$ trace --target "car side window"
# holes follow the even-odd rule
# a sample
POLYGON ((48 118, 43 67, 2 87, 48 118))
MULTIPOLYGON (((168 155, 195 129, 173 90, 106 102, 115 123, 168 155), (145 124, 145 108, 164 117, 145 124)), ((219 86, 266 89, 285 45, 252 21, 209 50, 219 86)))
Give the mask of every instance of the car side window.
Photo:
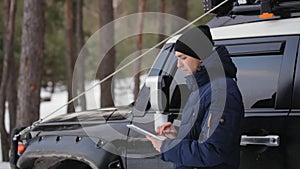
POLYGON ((278 86, 278 81, 285 45, 285 41, 258 41, 252 40, 248 42, 244 40, 238 40, 237 43, 232 42, 225 45, 232 57, 232 59, 236 66, 238 70, 237 78, 238 80, 237 82, 242 94, 244 103, 245 109, 266 108, 275 108, 276 95, 278 86))
POLYGON ((246 109, 253 108, 270 108, 274 107, 275 103, 276 93, 277 89, 277 85, 282 57, 281 55, 271 55, 267 56, 262 56, 234 57, 232 61, 236 64, 238 71, 237 80, 238 78, 238 84, 243 96, 244 100, 245 107, 246 109))

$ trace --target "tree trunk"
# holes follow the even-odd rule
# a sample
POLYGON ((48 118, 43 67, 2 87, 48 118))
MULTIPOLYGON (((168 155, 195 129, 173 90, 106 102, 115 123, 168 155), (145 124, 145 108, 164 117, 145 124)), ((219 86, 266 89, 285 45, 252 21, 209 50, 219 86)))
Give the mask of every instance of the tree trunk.
POLYGON ((174 3, 175 6, 174 11, 175 15, 184 19, 187 19, 187 14, 188 0, 179 0, 181 1, 176 0, 174 3))
MULTIPOLYGON (((72 83, 74 64, 73 53, 73 24, 72 11, 72 7, 71 0, 66 0, 66 33, 67 37, 66 48, 67 48, 66 53, 66 60, 67 66, 66 64, 67 74, 67 82, 68 96, 68 100, 72 99, 72 83)), ((75 111, 73 103, 70 103, 67 108, 67 113, 71 113, 75 111)))
MULTIPOLYGON (((85 87, 84 82, 85 82, 84 73, 85 70, 84 57, 80 55, 80 52, 84 44, 83 27, 83 16, 82 11, 83 1, 81 0, 77 0, 76 3, 76 35, 77 49, 78 57, 76 69, 76 82, 77 84, 76 95, 78 95, 83 92, 85 91, 85 87)), ((78 99, 78 100, 81 110, 86 110, 86 101, 85 94, 78 99)))
MULTIPOLYGON (((103 79, 115 71, 115 50, 113 46, 114 46, 114 29, 111 29, 112 30, 107 30, 104 35, 99 38, 101 38, 100 43, 100 50, 101 52, 105 51, 111 47, 112 47, 107 53, 103 54, 104 56, 102 60, 101 61, 99 69, 99 77, 101 81, 103 79)), ((114 87, 113 83, 112 78, 110 78, 104 82, 100 85, 101 90, 101 100, 100 98, 101 107, 107 107, 112 106, 114 105, 113 100, 113 95, 114 87)), ((114 17, 113 2, 114 1, 102 0, 100 2, 100 27, 101 27, 112 21, 113 21, 114 17)), ((114 24, 113 27, 114 28, 114 24)))
POLYGON ((42 66, 44 54, 44 46, 45 24, 45 14, 46 4, 44 0, 25 0, 24 3, 24 9, 22 31, 22 46, 20 60, 20 71, 18 97, 18 102, 19 104, 17 112, 17 125, 18 127, 31 125, 35 121, 39 120, 40 98, 40 93, 42 74, 42 66))
MULTIPOLYGON (((142 53, 143 37, 142 30, 143 32, 144 20, 144 15, 142 14, 140 14, 138 19, 139 35, 138 33, 137 44, 137 57, 141 55, 142 53)), ((140 83, 141 59, 141 58, 137 60, 135 64, 135 74, 136 72, 134 79, 135 84, 134 85, 134 100, 136 100, 138 96, 140 83)), ((139 3, 139 8, 138 12, 140 13, 144 13, 146 8, 146 0, 140 0, 139 3)))
POLYGON ((11 71, 9 71, 9 77, 7 89, 7 98, 9 114, 10 124, 10 132, 16 127, 17 111, 17 81, 18 74, 16 70, 15 61, 15 59, 13 55, 12 58, 12 62, 10 66, 11 71))
MULTIPOLYGON (((8 158, 10 146, 9 141, 10 143, 10 138, 5 128, 5 102, 7 98, 9 98, 9 102, 11 97, 6 97, 7 95, 12 93, 7 93, 7 89, 11 89, 11 87, 9 81, 13 78, 11 72, 15 71, 11 65, 14 65, 13 46, 14 37, 13 39, 15 21, 16 5, 16 0, 5 0, 4 3, 4 14, 3 45, 4 52, 3 65, 3 70, 1 79, 0 90, 0 120, 1 124, 0 127, 1 139, 2 155, 3 161, 9 161, 9 156, 8 158)), ((13 117, 13 123, 16 118, 13 116, 15 112, 15 111, 11 110, 10 112, 12 115, 10 118, 11 120, 13 117)), ((13 126, 14 128, 15 123, 14 123, 12 124, 11 125, 11 130, 13 126)), ((16 105, 14 105, 9 107, 15 107, 16 105)), ((12 104, 14 103, 9 103, 12 104)))
MULTIPOLYGON (((160 35, 159 33, 158 43, 162 41, 167 37, 164 36, 165 30, 165 19, 164 15, 161 15, 163 16, 159 18, 159 31, 160 35)), ((161 0, 160 8, 160 12, 163 14, 165 14, 166 12, 166 0, 161 0)), ((161 44, 160 49, 162 46, 161 44)))
MULTIPOLYGON (((175 15, 183 19, 187 20, 187 12, 188 4, 188 0, 175 0, 173 4, 173 11, 174 15, 175 15)), ((178 30, 181 28, 179 23, 173 22, 172 24, 172 28, 173 32, 177 31, 178 30)))
POLYGON ((52 84, 51 89, 51 93, 52 95, 55 91, 56 84, 57 82, 55 73, 56 71, 51 75, 51 82, 52 84))
POLYGON ((14 38, 13 34, 15 25, 15 16, 17 8, 17 1, 15 0, 11 0, 10 15, 9 24, 9 28, 11 31, 11 39, 12 43, 9 49, 10 50, 11 50, 10 54, 11 54, 10 58, 11 58, 9 69, 8 85, 7 94, 7 101, 9 104, 8 110, 9 110, 10 127, 10 131, 12 131, 12 129, 16 127, 17 105, 17 80, 18 74, 16 70, 15 62, 15 58, 13 52, 13 46, 14 38))

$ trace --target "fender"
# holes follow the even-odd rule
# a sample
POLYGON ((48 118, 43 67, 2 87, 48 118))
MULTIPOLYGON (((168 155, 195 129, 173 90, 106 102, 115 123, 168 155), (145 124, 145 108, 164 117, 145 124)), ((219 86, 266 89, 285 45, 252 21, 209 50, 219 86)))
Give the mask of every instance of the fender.
POLYGON ((123 165, 120 156, 114 154, 107 151, 106 150, 111 149, 114 153, 115 146, 110 143, 105 143, 97 138, 88 137, 68 136, 39 136, 32 139, 24 152, 17 162, 17 166, 22 169, 35 167, 36 168, 44 168, 57 167, 61 165, 66 165, 66 163, 78 163, 86 168, 97 169, 99 168, 104 169, 108 169, 114 166, 118 166, 119 168, 123 168, 123 165), (105 146, 105 151, 103 148, 105 146))

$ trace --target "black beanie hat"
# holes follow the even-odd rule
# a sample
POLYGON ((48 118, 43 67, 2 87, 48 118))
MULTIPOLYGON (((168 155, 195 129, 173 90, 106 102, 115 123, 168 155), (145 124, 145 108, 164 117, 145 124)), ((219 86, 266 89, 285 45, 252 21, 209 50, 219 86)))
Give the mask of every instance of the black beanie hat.
POLYGON ((211 33, 210 32, 210 28, 206 25, 200 25, 202 26, 195 27, 182 34, 182 35, 177 41, 175 45, 175 51, 181 52, 194 58, 203 60, 207 58, 212 52, 214 42, 213 42, 211 33))

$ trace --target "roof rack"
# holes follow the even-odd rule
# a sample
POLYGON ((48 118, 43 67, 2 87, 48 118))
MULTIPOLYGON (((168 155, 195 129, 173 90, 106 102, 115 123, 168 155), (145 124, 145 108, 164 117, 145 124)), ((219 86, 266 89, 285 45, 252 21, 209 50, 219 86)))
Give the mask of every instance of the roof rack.
POLYGON ((278 16, 283 17, 290 17, 293 12, 300 12, 300 1, 286 1, 284 2, 267 0, 263 0, 259 3, 261 4, 243 5, 239 5, 233 6, 232 11, 231 9, 231 14, 242 15, 260 15, 262 19, 263 17, 264 19, 264 14, 273 14, 273 16, 270 15, 270 17, 273 17, 274 15, 278 16))
MULTIPOLYGON (((286 18, 286 17, 290 17, 294 12, 300 12, 300 0, 230 0, 224 6, 213 12, 218 16, 240 15, 260 15, 261 18, 270 18, 274 16, 278 16, 286 18)), ((222 1, 220 0, 203 0, 204 4, 204 10, 207 11, 217 5, 222 1)))

